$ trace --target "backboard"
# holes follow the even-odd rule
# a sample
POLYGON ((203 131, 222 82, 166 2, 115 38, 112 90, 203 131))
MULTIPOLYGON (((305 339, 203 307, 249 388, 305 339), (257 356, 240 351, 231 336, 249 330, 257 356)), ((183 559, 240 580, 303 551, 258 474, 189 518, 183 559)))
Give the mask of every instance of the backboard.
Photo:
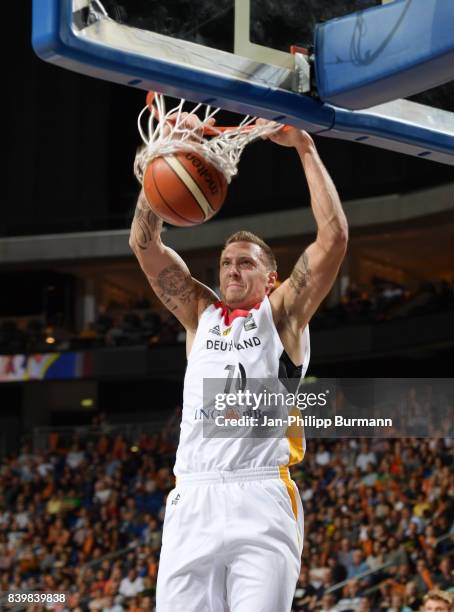
MULTIPOLYGON (((448 104, 441 108, 435 107, 433 91, 429 105, 393 99, 445 83, 454 77, 454 35, 447 26, 454 4, 448 0, 395 0, 384 5, 378 0, 197 0, 33 0, 33 45, 39 57, 63 67, 145 90, 154 90, 246 114, 258 115, 301 127, 319 135, 357 141, 454 165, 454 117, 448 104), (433 25, 430 33, 417 48, 411 32, 426 30, 428 21, 433 25), (291 53, 291 45, 308 49, 307 53, 291 53)), ((453 90, 452 84, 443 87, 453 90)))

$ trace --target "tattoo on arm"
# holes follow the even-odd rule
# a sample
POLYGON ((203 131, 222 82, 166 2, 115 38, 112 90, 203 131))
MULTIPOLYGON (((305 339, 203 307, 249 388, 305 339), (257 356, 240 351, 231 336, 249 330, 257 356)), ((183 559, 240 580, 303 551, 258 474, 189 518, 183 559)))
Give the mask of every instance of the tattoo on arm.
POLYGON ((185 272, 179 265, 175 264, 163 269, 159 274, 157 278, 157 284, 159 289, 158 296, 169 310, 173 311, 177 310, 180 305, 187 305, 193 302, 197 302, 201 301, 205 307, 214 300, 206 289, 195 282, 190 275, 185 272))
POLYGON ((156 241, 160 234, 162 227, 162 220, 154 214, 148 206, 140 206, 140 200, 137 204, 131 229, 131 234, 135 244, 142 250, 146 250, 151 241, 156 241))
POLYGON ((290 276, 289 283, 293 290, 298 294, 307 286, 310 280, 311 274, 308 257, 306 252, 304 252, 296 264, 290 276))
POLYGON ((176 299, 185 305, 190 302, 193 291, 193 282, 191 276, 186 273, 176 264, 175 264, 163 269, 158 276, 157 281, 163 295, 176 299))

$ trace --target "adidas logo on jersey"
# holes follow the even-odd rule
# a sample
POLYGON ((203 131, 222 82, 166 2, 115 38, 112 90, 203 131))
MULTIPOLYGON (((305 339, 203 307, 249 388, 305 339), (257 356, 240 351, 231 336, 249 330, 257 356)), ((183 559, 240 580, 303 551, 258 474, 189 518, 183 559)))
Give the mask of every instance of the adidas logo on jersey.
POLYGON ((177 504, 180 499, 180 494, 178 493, 176 497, 172 500, 171 504, 173 505, 177 505, 177 504))
POLYGON ((245 331, 249 331, 257 328, 257 326, 254 320, 252 313, 249 313, 244 323, 244 329, 245 331))
POLYGON ((220 330, 220 326, 218 324, 211 329, 209 330, 209 334, 210 333, 220 336, 221 334, 220 330))

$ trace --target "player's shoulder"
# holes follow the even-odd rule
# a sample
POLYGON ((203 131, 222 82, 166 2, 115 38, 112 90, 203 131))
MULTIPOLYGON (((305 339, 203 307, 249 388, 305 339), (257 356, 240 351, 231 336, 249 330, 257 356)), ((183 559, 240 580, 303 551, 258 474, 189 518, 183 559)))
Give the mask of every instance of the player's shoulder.
POLYGON ((193 295, 195 299, 197 306, 197 314, 196 323, 194 327, 197 328, 199 324, 200 320, 202 316, 207 310, 218 302, 219 302, 219 298, 213 290, 199 281, 193 278, 193 295))

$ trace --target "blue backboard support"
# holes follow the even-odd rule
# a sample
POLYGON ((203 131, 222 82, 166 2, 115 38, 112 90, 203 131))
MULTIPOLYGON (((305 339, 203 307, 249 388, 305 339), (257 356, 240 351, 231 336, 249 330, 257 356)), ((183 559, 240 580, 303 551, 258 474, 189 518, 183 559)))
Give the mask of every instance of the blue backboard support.
POLYGON ((298 82, 298 71, 287 66, 261 62, 216 49, 208 49, 201 45, 120 24, 108 17, 86 18, 90 2, 86 0, 33 0, 33 47, 41 58, 56 65, 98 78, 146 90, 152 90, 241 113, 261 116, 300 127, 318 135, 356 141, 432 160, 454 166, 454 114, 431 107, 400 100, 362 111, 352 111, 329 104, 296 90, 306 90, 305 83, 298 82))

